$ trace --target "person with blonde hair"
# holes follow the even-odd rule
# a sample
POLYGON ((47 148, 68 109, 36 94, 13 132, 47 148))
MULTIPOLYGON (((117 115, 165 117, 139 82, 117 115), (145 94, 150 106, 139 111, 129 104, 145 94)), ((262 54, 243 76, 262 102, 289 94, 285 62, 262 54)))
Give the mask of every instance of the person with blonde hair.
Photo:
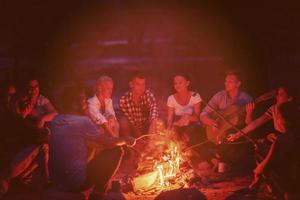
POLYGON ((105 132, 115 137, 119 137, 119 124, 117 120, 113 106, 112 99, 111 99, 114 83, 112 78, 106 75, 104 75, 99 77, 95 86, 95 94, 92 98, 88 99, 88 106, 89 114, 93 122, 99 126, 99 127, 103 128, 105 132))

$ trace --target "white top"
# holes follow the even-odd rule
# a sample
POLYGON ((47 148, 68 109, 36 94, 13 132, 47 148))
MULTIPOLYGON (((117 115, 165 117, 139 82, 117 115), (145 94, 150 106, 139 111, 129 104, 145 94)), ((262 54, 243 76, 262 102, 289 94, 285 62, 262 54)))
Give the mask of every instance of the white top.
POLYGON ((193 114, 194 109, 194 105, 202 101, 202 100, 199 94, 197 93, 193 93, 188 103, 185 105, 184 106, 178 103, 175 98, 174 94, 169 96, 167 102, 167 106, 175 109, 174 110, 175 115, 181 116, 185 114, 189 114, 189 115, 193 114))
POLYGON ((113 108, 112 99, 110 98, 106 98, 105 101, 105 112, 103 113, 101 113, 101 104, 97 96, 95 94, 92 98, 88 99, 88 107, 90 115, 90 116, 94 122, 94 123, 98 124, 102 124, 107 122, 107 118, 108 118, 111 116, 115 117, 115 112, 113 108))

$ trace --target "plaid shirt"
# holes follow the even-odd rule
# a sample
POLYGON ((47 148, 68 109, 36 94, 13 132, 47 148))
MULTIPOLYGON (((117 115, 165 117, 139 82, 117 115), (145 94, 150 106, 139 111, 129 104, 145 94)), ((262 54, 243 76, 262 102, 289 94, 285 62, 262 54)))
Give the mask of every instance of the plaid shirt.
POLYGON ((158 110, 156 101, 154 95, 148 90, 146 90, 142 95, 140 98, 140 102, 137 106, 133 101, 133 97, 132 92, 128 92, 123 96, 121 98, 119 102, 119 104, 120 108, 123 113, 128 119, 131 124, 135 127, 141 130, 145 125, 150 123, 150 122, 158 117, 158 110))

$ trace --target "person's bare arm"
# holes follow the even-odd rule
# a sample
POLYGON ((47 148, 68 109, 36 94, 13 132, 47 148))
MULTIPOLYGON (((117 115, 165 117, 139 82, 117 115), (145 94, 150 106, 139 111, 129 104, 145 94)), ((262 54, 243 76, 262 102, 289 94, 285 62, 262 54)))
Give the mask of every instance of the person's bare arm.
POLYGON ((212 126, 217 127, 218 125, 216 121, 209 116, 213 111, 214 113, 213 109, 219 110, 218 107, 218 105, 219 99, 217 94, 215 94, 208 103, 200 114, 200 119, 203 124, 207 126, 212 126))
POLYGON ((174 108, 173 107, 169 107, 168 105, 167 110, 167 127, 169 130, 172 126, 173 121, 174 117, 174 108))
POLYGON ((43 116, 45 122, 52 121, 54 117, 58 114, 56 110, 53 105, 49 102, 49 104, 48 102, 45 106, 45 108, 47 112, 47 114, 43 116))
POLYGON ((115 133, 113 131, 109 124, 109 122, 106 122, 100 125, 105 131, 106 132, 112 136, 114 136, 115 133))
POLYGON ((243 135, 244 132, 246 134, 254 130, 267 122, 272 119, 271 117, 266 114, 264 114, 258 118, 257 119, 253 121, 240 131, 243 131, 241 132, 237 132, 234 134, 230 134, 227 139, 229 141, 234 141, 243 135))
POLYGON ((258 174, 262 174, 262 173, 267 165, 268 165, 274 154, 274 151, 276 143, 272 143, 272 144, 269 150, 267 155, 264 159, 264 160, 260 162, 257 166, 254 171, 254 173, 260 175, 258 174))
POLYGON ((181 127, 181 126, 185 126, 189 125, 190 122, 195 122, 199 121, 200 109, 200 102, 196 104, 193 106, 193 110, 194 109, 192 114, 186 114, 182 116, 181 117, 179 120, 174 123, 174 125, 181 127))
POLYGON ((49 102, 46 104, 44 105, 46 106, 44 106, 47 113, 48 114, 43 115, 40 119, 38 126, 40 128, 44 127, 44 125, 47 121, 48 122, 52 121, 54 117, 58 114, 56 110, 53 105, 49 102))
POLYGON ((203 123, 208 126, 212 126, 217 127, 217 122, 213 119, 209 117, 205 112, 205 114, 203 113, 200 114, 200 119, 202 122, 203 123))
POLYGON ((15 107, 16 105, 16 110, 17 114, 19 114, 22 118, 26 118, 32 111, 34 107, 35 103, 34 100, 29 98, 29 97, 26 96, 21 99, 20 99, 17 101, 15 107))
POLYGON ((201 106, 201 102, 197 103, 193 106, 193 113, 194 114, 190 115, 189 120, 190 122, 194 122, 199 121, 200 112, 201 106))

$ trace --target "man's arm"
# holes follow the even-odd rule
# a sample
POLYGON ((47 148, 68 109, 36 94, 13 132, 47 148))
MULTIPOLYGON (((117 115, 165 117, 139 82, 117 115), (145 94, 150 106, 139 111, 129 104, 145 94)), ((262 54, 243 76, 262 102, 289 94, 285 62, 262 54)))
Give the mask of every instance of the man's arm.
POLYGON ((218 109, 218 104, 219 100, 218 100, 219 98, 217 94, 215 94, 208 103, 200 114, 200 119, 202 122, 203 123, 208 126, 213 126, 217 127, 217 124, 215 120, 210 117, 209 118, 209 114, 213 112, 213 109, 211 108, 218 109))
POLYGON ((130 106, 128 102, 125 101, 127 100, 123 97, 122 97, 119 102, 119 106, 122 112, 126 117, 131 124, 132 125, 134 126, 134 121, 131 115, 130 106))
MULTIPOLYGON (((114 133, 110 126, 109 125, 109 119, 106 118, 100 111, 100 103, 92 99, 88 101, 88 107, 91 119, 92 119, 92 121, 99 126, 101 126, 105 131, 106 132, 110 134, 110 135, 114 135, 114 133)), ((108 107, 110 106, 112 107, 107 109, 110 109, 110 113, 112 109, 113 111, 112 104, 110 103, 112 105, 108 105, 108 107)), ((115 115, 114 115, 111 116, 115 118, 115 115)), ((114 114, 114 112, 112 113, 114 114)))
POLYGON ((115 112, 113 107, 113 103, 111 99, 110 99, 107 105, 106 104, 107 107, 106 108, 107 114, 108 112, 110 116, 108 117, 112 117, 117 118, 115 116, 115 112))
POLYGON ((151 122, 156 119, 158 118, 158 110, 156 100, 154 96, 151 92, 149 92, 145 95, 147 95, 147 103, 150 105, 148 105, 150 109, 150 117, 149 121, 151 122))
POLYGON ((128 142, 127 140, 120 138, 116 138, 106 134, 100 132, 102 131, 88 118, 87 118, 82 128, 83 137, 88 140, 92 141, 93 143, 101 145, 105 147, 106 148, 112 148, 116 146, 121 146, 127 144, 128 142))
POLYGON ((148 130, 148 134, 152 134, 156 133, 157 124, 158 114, 158 110, 156 100, 153 94, 149 91, 146 94, 147 100, 146 98, 149 107, 150 109, 150 115, 148 121, 149 119, 150 125, 148 130))
POLYGON ((255 120, 253 121, 244 128, 241 131, 243 132, 238 132, 234 134, 228 135, 230 136, 226 139, 229 141, 235 141, 235 140, 243 135, 244 132, 246 134, 254 130, 267 122, 272 119, 270 116, 265 113, 264 114, 255 120))

